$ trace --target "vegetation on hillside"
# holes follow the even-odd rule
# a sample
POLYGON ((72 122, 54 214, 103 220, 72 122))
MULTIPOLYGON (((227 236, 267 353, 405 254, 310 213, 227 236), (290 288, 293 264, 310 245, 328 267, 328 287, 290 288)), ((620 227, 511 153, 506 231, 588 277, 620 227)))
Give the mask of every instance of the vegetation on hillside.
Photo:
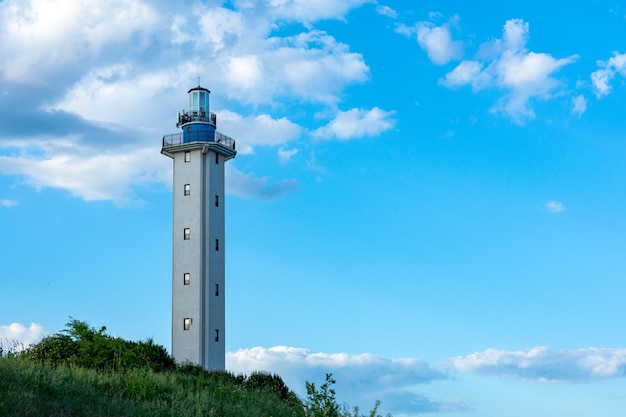
MULTIPOLYGON (((338 404, 332 387, 335 382, 330 373, 318 390, 314 383, 306 382, 307 398, 302 400, 286 386, 278 375, 256 372, 249 376, 237 375, 227 372, 209 372, 200 367, 192 365, 177 365, 165 349, 149 340, 142 342, 128 341, 105 334, 106 328, 95 329, 83 322, 72 319, 62 332, 55 334, 24 350, 17 350, 18 346, 3 346, 0 340, 0 416, 115 416, 182 416, 201 416, 344 417, 359 417, 358 407, 350 411, 348 406, 338 404)), ((368 416, 378 417, 378 402, 368 416)))

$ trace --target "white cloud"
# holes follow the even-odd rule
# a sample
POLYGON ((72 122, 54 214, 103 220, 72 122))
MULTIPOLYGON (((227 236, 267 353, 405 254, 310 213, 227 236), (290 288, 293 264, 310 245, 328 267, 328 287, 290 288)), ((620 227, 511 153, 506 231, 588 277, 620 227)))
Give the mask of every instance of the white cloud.
MULTIPOLYGON (((92 135, 59 137, 42 137, 4 141, 0 147, 0 174, 21 176, 26 184, 36 188, 49 187, 67 190, 73 195, 88 201, 111 200, 121 205, 142 203, 133 197, 134 186, 158 183, 171 185, 171 161, 159 154, 160 135, 149 130, 147 135, 140 130, 129 129, 103 130, 92 135)), ((240 154, 253 153, 255 146, 277 146, 299 138, 302 128, 285 118, 274 119, 266 114, 244 117, 236 113, 225 110, 218 112, 218 125, 237 141, 237 147, 240 154)), ((293 191, 299 186, 296 180, 285 180, 269 185, 267 178, 258 178, 233 170, 234 174, 226 178, 226 192, 252 198, 271 199, 293 191)), ((93 116, 108 120, 109 116, 102 114, 98 116, 96 111, 93 116)))
POLYGON ((30 153, 24 152, 17 155, 0 156, 0 174, 24 176, 26 183, 37 188, 50 187, 68 190, 74 195, 87 201, 110 200, 123 204, 131 202, 131 184, 143 184, 163 181, 166 164, 165 158, 158 153, 158 147, 109 150, 102 152, 94 152, 94 148, 80 144, 79 138, 70 137, 63 139, 42 139, 37 143, 29 142, 30 153))
POLYGON ((245 55, 247 56, 231 57, 227 65, 228 70, 226 76, 226 78, 231 85, 243 91, 252 91, 259 83, 263 82, 263 76, 262 63, 258 57, 253 55, 245 55))
POLYGON ((283 148, 279 148, 278 151, 279 161, 280 159, 281 164, 285 164, 285 163, 289 162, 290 159, 300 151, 296 148, 288 150, 283 148))
MULTIPOLYGON (((458 17, 454 15, 447 24, 445 23, 440 26, 436 26, 433 22, 423 21, 416 23, 413 27, 409 27, 403 24, 399 24, 394 31, 406 36, 412 36, 416 35, 417 40, 421 48, 426 51, 430 60, 437 65, 443 65, 453 60, 461 59, 463 43, 459 41, 453 41, 450 31, 450 26, 456 24, 458 17)), ((439 14, 430 14, 431 19, 437 19, 442 16, 439 14)))
POLYGON ((236 139, 238 151, 243 154, 253 153, 255 146, 274 146, 281 145, 298 138, 302 132, 302 128, 285 117, 274 119, 269 115, 265 114, 249 117, 245 117, 236 113, 227 110, 217 111, 218 117, 218 126, 220 131, 228 132, 228 135, 236 139))
POLYGON ((7 343, 8 347, 12 348, 14 343, 16 343, 16 348, 26 347, 41 340, 45 336, 50 333, 38 323, 31 323, 29 327, 27 327, 19 323, 12 323, 8 325, 0 325, 0 342, 7 343))
POLYGON ((265 0, 264 5, 272 16, 277 19, 293 20, 304 23, 308 23, 326 19, 344 19, 346 14, 351 10, 371 1, 372 0, 344 0, 340 1, 332 0, 265 0))
POLYGON ((188 42, 195 53, 156 67, 145 67, 140 60, 126 60, 107 65, 96 66, 71 88, 57 104, 47 107, 74 112, 90 120, 101 120, 101 114, 110 116, 120 123, 131 123, 130 118, 137 122, 137 108, 147 113, 168 103, 161 97, 165 89, 189 87, 189 82, 199 75, 206 86, 220 85, 223 93, 238 101, 255 104, 274 103, 277 98, 293 98, 307 102, 337 103, 340 93, 347 85, 367 81, 369 70, 361 54, 350 52, 348 45, 338 42, 326 32, 314 30, 280 38, 270 36, 271 22, 258 23, 261 19, 230 10, 204 7, 196 9, 195 14, 182 18, 174 16, 173 45, 164 45, 163 54, 178 54, 176 42, 188 42), (181 21, 185 28, 191 27, 191 34, 188 38, 180 34, 181 21), (218 14, 219 19, 207 20, 210 14, 218 14))
POLYGON ((626 53, 620 54, 614 51, 614 55, 606 61, 598 61, 597 64, 601 68, 591 74, 591 78, 597 98, 607 95, 611 92, 612 87, 610 83, 617 73, 626 77, 626 53))
POLYGON ((277 42, 274 49, 268 53, 265 60, 266 66, 272 66, 271 77, 265 81, 279 91, 285 91, 294 96, 311 101, 335 103, 339 100, 336 93, 349 84, 364 82, 369 78, 369 69, 365 63, 361 54, 350 52, 348 45, 336 41, 333 37, 322 31, 311 31, 294 36, 285 38, 277 42))
POLYGON ((158 27, 159 19, 157 14, 150 6, 139 0, 113 0, 105 2, 73 0, 29 0, 25 1, 7 0, 0 7, 0 56, 12 58, 0 61, 0 73, 4 78, 21 82, 41 83, 49 71, 62 71, 66 64, 80 64, 85 58, 90 59, 102 53, 109 45, 114 47, 108 52, 116 54, 116 45, 133 45, 132 48, 140 49, 147 45, 150 34, 158 27), (128 42, 137 37, 136 41, 128 42))
POLYGON ((545 205, 546 210, 551 213, 560 213, 566 210, 566 207, 560 202, 552 200, 549 200, 545 205))
POLYGON ((262 200, 271 200, 296 191, 299 186, 299 182, 294 179, 285 179, 272 183, 268 177, 257 177, 252 174, 247 174, 240 171, 232 165, 226 165, 226 187, 228 192, 232 194, 247 198, 254 198, 262 200))
POLYGON ((435 26, 423 22, 418 24, 417 33, 418 44, 426 51, 431 61, 439 66, 461 57, 462 53, 462 43, 458 41, 453 41, 449 29, 447 25, 439 26, 435 26))
POLYGON ((332 373, 337 382, 337 396, 350 404, 368 408, 378 399, 382 401, 382 409, 405 413, 434 412, 449 410, 461 410, 467 407, 461 402, 451 402, 433 401, 417 393, 414 386, 448 378, 445 374, 423 362, 412 358, 393 359, 366 353, 362 354, 330 353, 312 352, 306 349, 281 346, 269 348, 256 347, 227 353, 226 360, 227 369, 233 372, 249 374, 257 369, 279 374, 289 387, 304 395, 304 381, 322 382, 326 373, 332 373))
POLYGON ((582 94, 577 96, 572 99, 572 113, 578 116, 580 116, 586 112, 587 108, 587 101, 583 95, 582 94))
MULTIPOLYGON (((218 108, 218 129, 237 140, 239 155, 253 153, 256 146, 280 147, 279 158, 285 162, 298 151, 285 145, 300 138, 306 130, 287 118, 268 113, 295 105, 300 119, 313 118, 313 111, 304 107, 310 103, 335 109, 347 85, 368 81, 370 71, 361 54, 350 51, 349 45, 339 42, 329 33, 312 28, 311 23, 321 19, 342 19, 353 9, 370 1, 299 0, 233 1, 229 9, 219 1, 202 2, 185 8, 186 14, 177 14, 178 8, 166 2, 149 3, 139 0, 115 0, 105 3, 77 0, 8 0, 0 3, 0 56, 8 58, 0 62, 0 79, 7 82, 2 94, 11 98, 0 103, 2 114, 22 129, 4 133, 0 151, 0 174, 20 176, 28 186, 61 188, 85 200, 112 200, 122 205, 133 202, 134 186, 155 183, 171 184, 171 163, 159 153, 160 137, 173 129, 175 112, 186 105, 185 91, 201 76, 202 84, 214 90, 212 109, 218 108), (290 30, 275 32, 279 26, 290 30), (30 124, 35 119, 46 123, 30 124)), ((272 198, 297 189, 297 181, 289 179, 271 183, 267 178, 248 175, 234 170, 226 190, 239 195, 272 198)))
MULTIPOLYGON (((198 19, 198 25, 201 31, 191 39, 185 37, 184 40, 192 40, 200 45, 208 44, 212 53, 216 53, 226 48, 234 48, 242 42, 248 41, 256 36, 260 39, 263 39, 269 29, 268 25, 262 23, 262 20, 253 22, 249 21, 243 13, 225 8, 221 7, 213 7, 199 8, 194 9, 191 18, 198 19)), ((180 22, 183 23, 181 29, 176 28, 177 31, 187 32, 193 27, 194 21, 190 22, 186 14, 184 17, 177 16, 180 22)))
POLYGON ((389 17, 393 19, 396 19, 398 15, 396 11, 388 6, 384 5, 378 5, 376 8, 376 12, 381 15, 389 17))
POLYGON ((186 97, 180 94, 188 87, 186 74, 198 69, 190 65, 184 65, 161 70, 144 72, 133 64, 115 64, 93 69, 86 74, 68 90, 60 101, 45 107, 48 112, 63 111, 78 115, 87 120, 98 122, 107 125, 115 125, 131 128, 146 128, 153 127, 156 120, 160 121, 166 118, 173 121, 177 103, 186 104, 186 97), (179 87, 175 91, 173 87, 179 87))
POLYGON ((529 104, 530 99, 549 99, 560 84, 552 75, 564 66, 573 62, 579 57, 573 56, 557 59, 548 54, 531 52, 526 49, 526 44, 529 38, 529 25, 521 19, 514 19, 506 22, 503 29, 503 37, 481 47, 482 55, 487 58, 464 61, 439 81, 442 85, 452 88, 470 84, 476 90, 495 88, 506 91, 506 95, 494 106, 493 111, 505 113, 518 123, 534 118, 535 114, 529 104))
POLYGON ((356 108, 344 112, 340 111, 336 114, 335 118, 325 126, 318 128, 314 133, 315 136, 322 138, 336 138, 342 140, 346 140, 368 136, 376 136, 390 129, 395 125, 395 121, 390 117, 395 113, 392 111, 385 111, 375 107, 370 110, 356 108))
POLYGON ((256 104, 273 102, 278 97, 292 97, 309 102, 338 102, 338 94, 346 85, 367 81, 370 72, 361 54, 350 52, 348 45, 336 41, 334 37, 323 31, 311 29, 288 36, 280 37, 272 33, 279 21, 313 21, 319 18, 341 18, 345 12, 360 5, 365 1, 338 2, 332 1, 281 1, 251 3, 239 2, 239 10, 232 10, 220 7, 197 6, 188 17, 176 17, 176 23, 172 28, 175 39, 189 43, 188 47, 202 54, 195 55, 202 72, 210 74, 210 83, 224 85, 223 89, 230 97, 243 102, 256 104), (185 32, 191 31, 191 35, 180 35, 185 32), (198 25, 200 30, 193 30, 198 25))
POLYGON ((472 85, 476 90, 482 88, 485 83, 489 81, 482 73, 483 65, 482 63, 475 61, 463 61, 452 70, 452 71, 447 74, 442 82, 445 85, 449 87, 454 87, 468 84, 472 85))
POLYGON ((0 206, 5 207, 11 207, 19 205, 17 204, 19 203, 15 200, 7 199, 0 199, 0 206))
POLYGON ((584 381, 608 378, 626 377, 626 348, 589 348, 574 350, 568 350, 552 351, 545 347, 535 347, 535 348, 512 351, 490 349, 465 356, 455 357, 442 362, 442 368, 460 372, 468 372, 487 375, 506 375, 530 380, 552 382, 584 381))

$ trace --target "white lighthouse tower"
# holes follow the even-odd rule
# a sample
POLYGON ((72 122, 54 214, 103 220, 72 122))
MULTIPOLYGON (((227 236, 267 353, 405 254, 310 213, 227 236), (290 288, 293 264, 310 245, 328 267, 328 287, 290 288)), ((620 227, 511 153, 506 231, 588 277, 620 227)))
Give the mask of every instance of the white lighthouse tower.
POLYGON ((234 140, 216 131, 216 115, 209 111, 209 90, 199 86, 189 90, 189 110, 178 112, 176 126, 182 128, 182 132, 163 136, 161 153, 173 159, 173 257, 172 280, 172 355, 177 362, 201 365, 208 370, 223 370, 225 366, 225 231, 224 163, 236 155, 234 140))

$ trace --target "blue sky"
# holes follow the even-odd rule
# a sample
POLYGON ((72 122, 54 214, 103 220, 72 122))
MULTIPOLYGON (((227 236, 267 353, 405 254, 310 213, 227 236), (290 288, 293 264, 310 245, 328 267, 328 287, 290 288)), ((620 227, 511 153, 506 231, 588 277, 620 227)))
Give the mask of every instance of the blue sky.
POLYGON ((159 154, 162 135, 176 132, 175 113, 187 106, 187 90, 199 82, 211 90, 211 110, 218 114, 218 130, 237 139, 238 155, 227 167, 227 367, 237 373, 263 369, 281 374, 289 386, 302 394, 305 380, 322 381, 325 371, 336 375, 339 398, 365 408, 382 399, 382 410, 401 417, 433 413, 448 416, 621 416, 626 408, 626 334, 624 330, 626 279, 626 133, 626 3, 621 1, 541 2, 449 2, 294 0, 177 2, 153 1, 4 0, 0 6, 0 337, 29 343, 62 329, 70 316, 133 340, 151 338, 169 348, 171 295, 171 160, 159 154))

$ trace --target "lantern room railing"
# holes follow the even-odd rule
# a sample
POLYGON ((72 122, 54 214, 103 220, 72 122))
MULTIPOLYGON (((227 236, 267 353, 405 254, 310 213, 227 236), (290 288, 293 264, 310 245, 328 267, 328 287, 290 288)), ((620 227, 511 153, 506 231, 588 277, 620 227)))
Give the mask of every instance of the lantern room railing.
POLYGON ((187 123, 194 122, 204 122, 212 124, 214 126, 216 126, 216 114, 212 112, 202 111, 183 111, 178 112, 177 118, 177 122, 176 126, 179 127, 187 123))

